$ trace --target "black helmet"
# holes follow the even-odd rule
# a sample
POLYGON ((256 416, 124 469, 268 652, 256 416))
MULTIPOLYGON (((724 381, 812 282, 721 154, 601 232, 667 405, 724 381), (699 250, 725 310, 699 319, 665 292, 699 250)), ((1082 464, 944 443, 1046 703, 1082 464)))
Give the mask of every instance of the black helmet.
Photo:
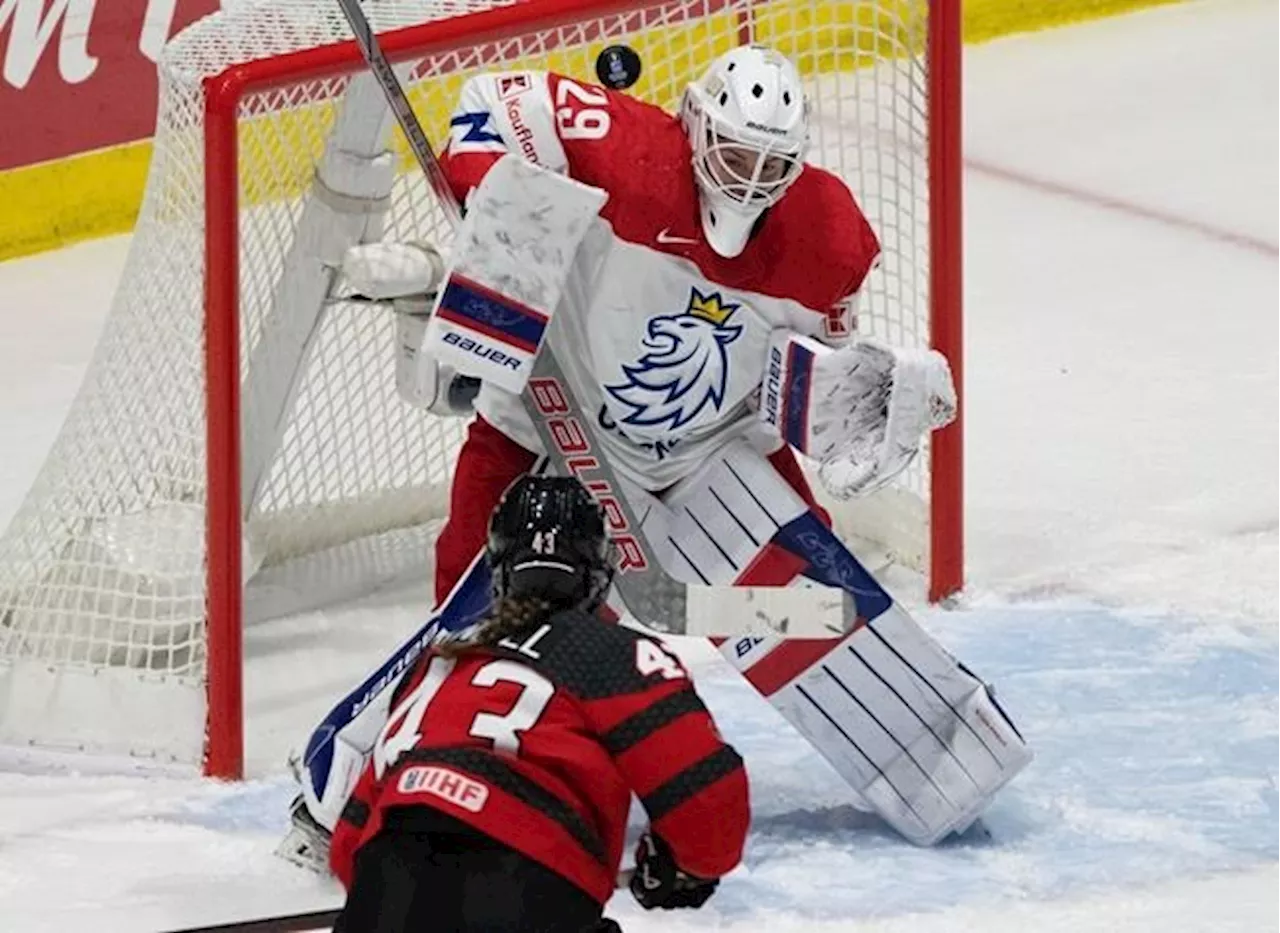
POLYGON ((512 596, 544 598, 556 609, 577 607, 591 612, 604 601, 614 573, 611 545, 605 529, 604 513, 579 481, 570 477, 524 475, 509 488, 495 510, 490 523, 487 557, 492 570, 495 601, 512 596))

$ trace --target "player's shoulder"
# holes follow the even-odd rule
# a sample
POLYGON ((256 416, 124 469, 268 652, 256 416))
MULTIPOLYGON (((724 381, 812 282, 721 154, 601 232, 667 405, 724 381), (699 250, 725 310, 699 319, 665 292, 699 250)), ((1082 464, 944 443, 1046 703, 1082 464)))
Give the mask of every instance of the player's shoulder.
POLYGON ((864 225, 866 221, 851 189, 842 178, 822 167, 807 164, 782 203, 792 202, 806 218, 819 219, 840 233, 854 233, 864 225))
POLYGON ((540 656, 532 661, 537 668, 561 687, 583 700, 600 699, 644 690, 653 680, 654 671, 645 659, 651 652, 642 652, 641 647, 658 649, 655 642, 644 634, 622 625, 604 621, 592 614, 578 610, 566 610, 555 613, 548 619, 546 632, 534 646, 540 656))
POLYGON ((817 166, 807 165, 780 202, 772 209, 760 233, 763 247, 773 260, 772 265, 783 280, 777 283, 785 289, 798 291, 806 305, 819 309, 835 304, 860 284, 880 253, 879 242, 848 185, 836 175, 817 166))
POLYGON ((667 124, 675 119, 663 109, 633 96, 624 91, 606 87, 554 71, 547 71, 546 76, 547 85, 557 104, 607 106, 616 117, 624 118, 632 124, 639 126, 658 126, 667 124))
POLYGON ((687 158, 687 152, 682 151, 685 137, 679 120, 659 107, 620 91, 551 72, 547 78, 547 87, 557 114, 561 137, 583 157, 594 160, 597 170, 606 170, 623 179, 646 176, 655 164, 687 158), (636 172, 637 165, 646 165, 646 173, 636 172))

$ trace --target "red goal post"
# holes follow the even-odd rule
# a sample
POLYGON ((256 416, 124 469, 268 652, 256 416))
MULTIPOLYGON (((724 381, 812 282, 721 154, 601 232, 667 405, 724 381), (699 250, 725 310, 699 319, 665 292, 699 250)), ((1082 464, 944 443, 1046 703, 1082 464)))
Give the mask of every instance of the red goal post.
MULTIPOLYGON (((133 343, 174 330, 172 360, 121 362, 101 348, 43 474, 0 546, 0 674, 40 699, 0 720, 0 739, 188 760, 198 746, 207 775, 238 778, 244 771, 243 628, 246 578, 299 556, 442 514, 460 425, 401 409, 390 388, 391 332, 368 309, 333 305, 315 288, 346 245, 377 236, 449 244, 447 223, 399 139, 390 163, 378 156, 391 127, 360 83, 365 65, 332 0, 243 2, 187 29, 165 50, 155 156, 130 261, 103 340, 127 331, 133 343), (203 702, 204 725, 168 723, 153 697, 176 697, 185 722, 203 702), (101 738, 107 720, 142 722, 129 736, 101 738), (203 541, 182 551, 188 511, 203 529, 203 541), (148 383, 167 368, 188 393, 148 383), (138 691, 119 708, 94 701, 110 678, 112 705, 138 691), (137 562, 139 533, 155 553, 137 562), (132 562, 124 566, 117 545, 123 537, 132 562), (53 708, 70 695, 76 710, 53 708), (295 324, 298 307, 313 329, 295 324), (149 418, 142 430, 119 429, 149 418)), ((948 357, 961 387, 960 0, 520 0, 367 0, 366 8, 430 138, 439 146, 462 79, 483 70, 548 67, 594 81, 594 56, 608 43, 623 41, 639 51, 645 72, 632 92, 672 110, 682 89, 717 53, 746 40, 772 44, 798 62, 815 105, 813 160, 846 177, 882 240, 885 258, 867 284, 859 326, 891 343, 934 346, 948 357)), ((875 502, 834 506, 838 529, 866 537, 892 559, 925 571, 930 600, 945 598, 963 584, 960 420, 934 435, 925 461, 875 502)), ((368 555, 342 563, 344 572, 363 574, 368 555)))
MULTIPOLYGON (((238 265, 221 260, 238 253, 238 122, 242 98, 253 91, 348 73, 364 66, 358 48, 350 41, 245 63, 206 80, 205 124, 207 241, 206 265, 209 487, 208 550, 211 575, 217 566, 226 581, 239 581, 241 553, 239 444, 238 265)), ((962 378, 961 277, 960 0, 936 0, 929 5, 927 34, 930 298, 930 343, 949 358, 958 389, 962 378)), ((392 63, 468 46, 497 48, 504 40, 545 30, 557 30, 609 16, 637 18, 636 26, 619 30, 625 34, 643 29, 643 10, 670 8, 673 4, 626 0, 526 0, 520 3, 406 27, 380 35, 382 49, 392 63)), ((209 729, 208 773, 238 776, 242 767, 241 644, 241 587, 223 584, 209 589, 209 714, 211 724, 221 722, 226 727, 209 729)), ((929 599, 934 602, 960 589, 963 575, 962 428, 960 420, 935 436, 931 453, 929 599)), ((711 16, 718 10, 732 10, 739 42, 753 42, 752 7, 769 8, 765 2, 738 12, 730 2, 693 3, 711 16)), ((600 42, 607 31, 586 29, 579 41, 600 42)))

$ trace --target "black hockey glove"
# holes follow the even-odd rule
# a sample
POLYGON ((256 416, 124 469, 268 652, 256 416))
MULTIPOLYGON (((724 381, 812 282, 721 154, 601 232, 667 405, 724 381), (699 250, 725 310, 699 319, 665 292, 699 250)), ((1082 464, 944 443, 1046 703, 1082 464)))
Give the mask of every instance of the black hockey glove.
POLYGON ((647 831, 639 840, 636 852, 636 868, 630 882, 630 890, 640 905, 646 909, 699 908, 710 898, 719 884, 719 878, 703 879, 684 872, 676 865, 669 846, 659 837, 647 831))

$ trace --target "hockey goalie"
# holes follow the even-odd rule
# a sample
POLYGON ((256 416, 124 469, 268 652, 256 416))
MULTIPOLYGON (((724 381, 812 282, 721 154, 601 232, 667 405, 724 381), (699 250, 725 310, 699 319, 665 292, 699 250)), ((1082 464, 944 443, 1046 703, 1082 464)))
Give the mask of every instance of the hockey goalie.
MULTIPOLYGON (((803 577, 845 590, 854 608, 842 637, 800 643, 764 634, 728 640, 720 649, 849 783, 860 799, 915 844, 929 845, 972 824, 998 790, 1031 760, 1027 746, 982 683, 900 610, 833 535, 793 452, 816 460, 823 485, 838 499, 863 495, 888 482, 912 462, 926 433, 954 418, 956 399, 947 362, 936 352, 898 349, 856 334, 854 302, 880 251, 876 235, 841 179, 805 161, 810 115, 799 73, 789 59, 768 48, 746 45, 723 54, 685 91, 677 116, 616 91, 545 71, 483 74, 464 84, 441 164, 465 216, 447 256, 433 244, 375 243, 353 248, 342 265, 347 288, 375 301, 394 303, 398 317, 397 385, 406 402, 442 415, 472 418, 454 473, 448 519, 436 543, 435 589, 440 627, 458 630, 484 613, 489 598, 483 558, 488 518, 503 494, 523 473, 598 456, 606 460, 653 553, 630 549, 615 523, 620 577, 656 558, 665 576, 697 585, 786 585, 803 577), (548 385, 533 370, 551 359, 589 429, 564 440, 539 422, 548 385)), ((293 856, 320 853, 385 722, 390 685, 413 661, 407 650, 364 683, 313 735, 299 768, 304 793, 294 808, 293 856)), ((644 728, 661 730, 682 714, 674 708, 644 728)))

